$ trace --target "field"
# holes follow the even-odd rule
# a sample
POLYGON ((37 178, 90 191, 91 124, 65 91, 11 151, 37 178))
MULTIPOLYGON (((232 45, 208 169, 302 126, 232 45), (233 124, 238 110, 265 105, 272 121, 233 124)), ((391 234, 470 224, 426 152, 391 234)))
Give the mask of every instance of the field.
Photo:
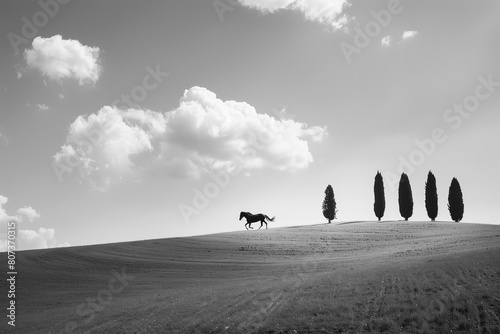
POLYGON ((353 222, 225 233, 194 237, 162 239, 81 247, 22 252, 18 254, 18 312, 16 332, 23 333, 347 333, 374 332, 407 333, 500 333, 500 226, 480 224, 399 221, 395 222, 353 222))

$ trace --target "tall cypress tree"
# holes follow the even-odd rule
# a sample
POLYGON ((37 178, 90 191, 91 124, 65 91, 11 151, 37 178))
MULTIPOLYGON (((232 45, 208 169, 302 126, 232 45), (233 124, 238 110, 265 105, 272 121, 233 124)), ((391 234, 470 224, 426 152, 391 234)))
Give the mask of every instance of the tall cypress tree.
POLYGON ((410 182, 406 173, 402 173, 401 178, 399 184, 398 195, 399 193, 399 210, 401 215, 406 221, 412 216, 413 212, 413 203, 412 192, 410 182))
POLYGON ((378 170, 377 173, 375 177, 374 186, 374 210, 375 214, 378 219, 379 222, 384 215, 385 209, 385 198, 384 189, 383 178, 380 172, 378 170))
POLYGON ((425 186, 425 205, 428 216, 434 222, 438 214, 438 197, 437 193, 436 180, 434 174, 430 171, 429 171, 427 179, 425 186))
POLYGON ((457 179, 453 178, 450 185, 448 199, 448 209, 451 217, 453 221, 458 222, 462 220, 464 211, 463 195, 461 189, 460 185, 457 179))
POLYGON ((331 220, 336 218, 336 204, 334 196, 334 193, 331 185, 328 185, 325 191, 325 197, 322 206, 323 213, 324 217, 328 219, 328 223, 331 223, 331 220))

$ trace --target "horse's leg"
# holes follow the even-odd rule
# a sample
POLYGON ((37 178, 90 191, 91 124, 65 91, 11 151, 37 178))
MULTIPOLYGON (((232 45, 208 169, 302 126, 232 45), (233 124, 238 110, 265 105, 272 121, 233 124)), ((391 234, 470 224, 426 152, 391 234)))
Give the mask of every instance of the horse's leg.
POLYGON ((261 221, 260 220, 261 224, 259 228, 259 231, 262 226, 263 226, 263 222, 261 221))
POLYGON ((266 224, 266 230, 268 227, 268 225, 266 221, 263 222, 266 224))

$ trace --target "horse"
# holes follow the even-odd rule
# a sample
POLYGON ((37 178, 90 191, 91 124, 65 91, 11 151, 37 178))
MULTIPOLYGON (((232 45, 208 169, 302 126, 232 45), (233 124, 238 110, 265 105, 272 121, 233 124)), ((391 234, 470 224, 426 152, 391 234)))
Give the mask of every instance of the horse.
POLYGON ((251 224, 257 222, 261 221, 261 227, 260 225, 259 230, 263 225, 265 222, 266 226, 266 230, 267 228, 267 224, 266 219, 271 222, 274 221, 275 217, 271 218, 270 218, 266 215, 261 213, 257 214, 254 215, 249 212, 240 212, 240 216, 239 220, 240 220, 244 217, 246 218, 247 222, 245 226, 248 231, 249 228, 252 229, 251 224))

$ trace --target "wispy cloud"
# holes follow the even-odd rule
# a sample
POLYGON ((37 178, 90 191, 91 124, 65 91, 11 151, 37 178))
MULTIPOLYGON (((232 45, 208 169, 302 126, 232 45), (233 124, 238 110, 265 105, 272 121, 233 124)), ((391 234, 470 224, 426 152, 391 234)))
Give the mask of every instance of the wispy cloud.
POLYGON ((16 64, 15 67, 17 79, 21 79, 23 76, 25 72, 26 74, 26 69, 21 65, 20 64, 16 64))
POLYGON ((4 141, 5 145, 9 144, 8 143, 8 140, 6 136, 1 132, 0 133, 0 139, 4 141))
MULTIPOLYGON (((418 34, 418 32, 416 31, 404 31, 401 36, 401 39, 397 39, 396 43, 398 44, 402 42, 403 40, 412 38, 418 34)), ((381 38, 381 45, 387 47, 391 46, 393 44, 394 40, 393 36, 392 35, 388 35, 381 38)))
POLYGON ((205 168, 233 170, 239 169, 248 170, 266 168, 287 171, 296 171, 307 167, 313 160, 308 144, 309 141, 321 141, 326 134, 326 127, 310 126, 291 119, 277 119, 266 114, 260 114, 251 106, 245 102, 225 101, 218 99, 214 93, 202 87, 192 87, 184 92, 178 108, 168 113, 136 109, 121 110, 115 107, 104 107, 96 113, 88 116, 80 116, 71 124, 66 142, 54 157, 56 167, 67 166, 66 161, 71 161, 73 166, 78 165, 81 175, 98 189, 105 190, 111 185, 128 178, 139 180, 149 176, 167 176, 177 178, 197 178, 205 168), (94 145, 90 151, 87 147, 79 147, 76 143, 82 142, 93 136, 99 138, 99 142, 94 145), (258 136, 266 136, 266 144, 257 150, 254 146, 258 136))
POLYGON ((66 78, 73 78, 78 80, 81 85, 85 83, 95 83, 99 78, 101 71, 101 67, 99 64, 99 48, 84 45, 77 40, 68 39, 68 40, 63 39, 61 35, 56 35, 49 38, 36 37, 32 43, 32 49, 27 49, 24 54, 28 67, 39 70, 43 75, 53 80, 60 81, 66 78))
POLYGON ((37 104, 37 107, 39 111, 45 111, 49 110, 49 107, 46 105, 42 103, 43 104, 37 104))

